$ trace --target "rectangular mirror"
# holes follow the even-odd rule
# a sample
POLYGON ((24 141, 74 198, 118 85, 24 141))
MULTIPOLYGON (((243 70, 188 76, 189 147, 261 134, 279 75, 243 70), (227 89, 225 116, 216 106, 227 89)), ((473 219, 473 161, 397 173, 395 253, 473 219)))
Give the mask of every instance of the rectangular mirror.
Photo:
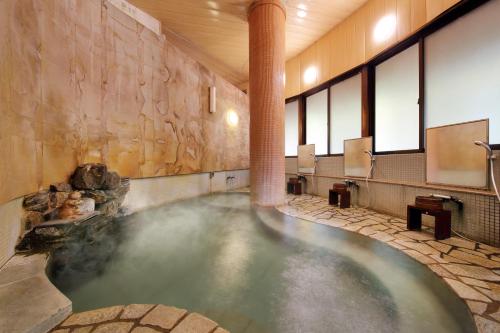
MULTIPOLYGON (((366 177, 370 171, 371 161, 370 155, 365 152, 368 151, 372 151, 373 141, 373 137, 364 137, 364 138, 344 140, 344 175, 354 177, 366 177)), ((368 176, 371 178, 371 175, 368 176)))
POLYGON ((315 144, 309 144, 307 145, 299 145, 297 155, 298 153, 298 174, 315 174, 315 144))
POLYGON ((426 130, 426 164, 427 184, 451 185, 478 188, 487 188, 488 184, 488 166, 487 153, 484 148, 474 144, 474 141, 482 141, 488 143, 488 120, 476 121, 430 128, 426 130))

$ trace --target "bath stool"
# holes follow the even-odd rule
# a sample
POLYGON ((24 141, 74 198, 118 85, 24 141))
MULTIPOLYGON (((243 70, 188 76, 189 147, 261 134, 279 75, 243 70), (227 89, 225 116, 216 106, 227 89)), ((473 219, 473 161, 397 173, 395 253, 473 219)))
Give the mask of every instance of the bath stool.
POLYGON ((329 189, 329 204, 332 205, 337 205, 339 202, 338 196, 340 195, 340 208, 349 208, 350 206, 350 193, 345 184, 339 183, 337 183, 333 185, 333 189, 329 189))
POLYGON ((443 209, 439 207, 426 207, 414 205, 407 205, 407 230, 421 230, 422 220, 422 214, 426 214, 435 217, 435 226, 434 231, 435 239, 440 240, 445 239, 451 237, 451 211, 443 209))
POLYGON ((302 185, 298 178, 290 178, 287 184, 287 193, 289 193, 297 195, 301 195, 302 193, 302 185))

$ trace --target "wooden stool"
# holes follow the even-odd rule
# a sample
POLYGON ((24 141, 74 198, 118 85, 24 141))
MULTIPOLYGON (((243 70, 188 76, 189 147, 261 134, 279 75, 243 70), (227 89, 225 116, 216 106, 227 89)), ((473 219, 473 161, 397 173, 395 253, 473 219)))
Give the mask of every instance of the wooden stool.
POLYGON ((426 214, 435 217, 435 239, 440 240, 451 237, 451 211, 443 209, 443 204, 441 199, 429 197, 421 197, 417 197, 415 205, 407 205, 407 230, 421 230, 422 220, 422 214, 426 214))
POLYGON ((289 193, 297 195, 301 195, 302 193, 301 182, 297 179, 299 178, 290 178, 287 184, 287 193, 289 193))
POLYGON ((348 190, 346 185, 341 183, 338 183, 333 185, 333 189, 329 189, 329 204, 332 205, 337 205, 339 204, 339 200, 338 196, 340 195, 340 208, 349 208, 350 206, 350 193, 348 190))

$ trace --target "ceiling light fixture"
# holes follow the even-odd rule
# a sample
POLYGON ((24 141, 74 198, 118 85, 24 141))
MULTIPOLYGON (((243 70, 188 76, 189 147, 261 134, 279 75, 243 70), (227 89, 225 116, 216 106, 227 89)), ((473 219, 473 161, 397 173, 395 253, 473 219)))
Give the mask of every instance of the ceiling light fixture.
POLYGON ((377 23, 374 29, 373 33, 373 37, 376 42, 383 42, 391 38, 394 34, 396 30, 397 20, 395 14, 390 14, 381 18, 377 23))
POLYGON ((305 18, 307 16, 307 12, 303 10, 299 10, 297 13, 297 16, 300 18, 305 18))

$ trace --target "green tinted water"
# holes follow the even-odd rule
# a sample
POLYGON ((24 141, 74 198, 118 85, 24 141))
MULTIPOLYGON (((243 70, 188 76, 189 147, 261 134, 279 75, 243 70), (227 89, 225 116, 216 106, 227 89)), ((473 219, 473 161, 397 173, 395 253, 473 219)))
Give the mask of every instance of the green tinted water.
POLYGON ((117 226, 90 244, 86 242, 67 244, 66 248, 54 254, 51 270, 52 281, 72 300, 74 312, 119 304, 142 303, 162 303, 198 312, 214 320, 232 332, 475 332, 472 319, 465 305, 443 282, 424 266, 389 246, 364 236, 282 215, 273 209, 252 210, 247 194, 219 194, 179 202, 136 214, 117 221, 117 226))

